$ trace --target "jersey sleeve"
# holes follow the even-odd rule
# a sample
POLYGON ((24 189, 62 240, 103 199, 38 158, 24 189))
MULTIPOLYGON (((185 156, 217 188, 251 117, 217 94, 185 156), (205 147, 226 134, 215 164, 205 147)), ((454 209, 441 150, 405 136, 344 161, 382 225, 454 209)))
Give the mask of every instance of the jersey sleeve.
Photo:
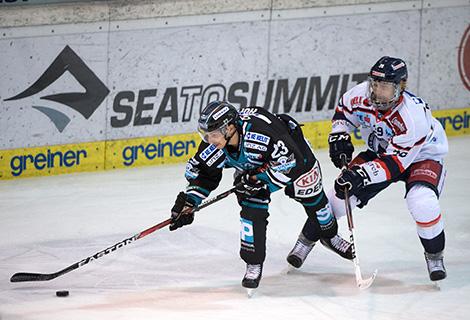
POLYGON ((198 206, 204 199, 208 197, 210 193, 218 187, 222 177, 222 172, 225 156, 222 150, 219 150, 213 145, 208 144, 202 141, 199 146, 197 153, 187 162, 185 173, 185 177, 188 182, 186 189, 186 193, 191 200, 198 206))
POLYGON ((352 108, 350 104, 350 90, 341 97, 335 110, 332 120, 332 129, 331 133, 346 132, 352 132, 355 128, 359 127, 359 122, 357 118, 354 114, 352 108))

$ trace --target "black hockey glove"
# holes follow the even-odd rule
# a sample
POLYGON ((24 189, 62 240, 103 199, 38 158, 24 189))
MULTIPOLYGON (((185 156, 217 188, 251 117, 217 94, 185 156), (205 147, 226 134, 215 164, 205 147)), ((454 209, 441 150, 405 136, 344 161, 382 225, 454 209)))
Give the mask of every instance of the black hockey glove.
POLYGON ((341 156, 345 157, 348 164, 352 159, 352 155, 354 151, 354 147, 351 141, 351 138, 349 134, 345 132, 340 132, 338 133, 331 133, 328 138, 329 146, 329 153, 332 163, 338 168, 342 168, 342 163, 341 156))
POLYGON ((237 176, 234 181, 235 191, 236 194, 242 197, 251 197, 255 196, 265 187, 265 183, 259 180, 251 178, 250 173, 244 173, 237 176))
POLYGON ((349 195, 355 195, 366 185, 367 185, 370 179, 367 173, 359 166, 354 166, 350 169, 342 171, 341 175, 336 179, 334 185, 336 196, 341 199, 345 199, 345 193, 344 191, 346 187, 349 191, 349 195))
POLYGON ((194 219, 194 212, 191 212, 195 205, 196 204, 192 203, 184 192, 180 192, 177 197, 174 205, 171 211, 171 223, 169 229, 173 231, 185 225, 191 224, 194 219))

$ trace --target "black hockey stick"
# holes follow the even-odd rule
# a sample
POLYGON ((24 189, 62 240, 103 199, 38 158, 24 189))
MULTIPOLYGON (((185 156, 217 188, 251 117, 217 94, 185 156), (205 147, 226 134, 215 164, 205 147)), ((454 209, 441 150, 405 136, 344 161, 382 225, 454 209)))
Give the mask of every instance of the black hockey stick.
MULTIPOLYGON (((28 273, 24 272, 16 273, 11 277, 10 281, 13 282, 42 281, 49 281, 87 264, 118 249, 127 245, 152 233, 170 224, 172 219, 170 218, 143 231, 113 245, 97 253, 71 265, 57 272, 48 274, 36 273, 28 273)), ((193 213, 198 211, 228 196, 235 191, 234 187, 204 202, 200 205, 192 210, 193 213)))
MULTIPOLYGON (((345 199, 345 206, 348 224, 350 232, 350 239, 354 266, 357 286, 361 289, 366 289, 370 287, 375 279, 377 274, 378 270, 376 269, 371 277, 366 279, 362 278, 357 251, 354 239, 354 226, 351 207, 350 202, 349 194, 349 190, 346 186, 344 189, 345 199)), ((347 170, 347 162, 346 157, 342 155, 341 157, 342 163, 342 171, 347 170)))

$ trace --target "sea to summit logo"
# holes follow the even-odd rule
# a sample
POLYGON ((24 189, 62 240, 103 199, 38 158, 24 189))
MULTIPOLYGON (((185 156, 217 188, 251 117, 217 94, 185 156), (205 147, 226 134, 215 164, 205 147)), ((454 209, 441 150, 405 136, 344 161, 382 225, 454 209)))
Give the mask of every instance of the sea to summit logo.
MULTIPOLYGON (((80 113, 84 118, 89 119, 98 108, 110 91, 103 83, 75 52, 67 45, 42 75, 28 88, 22 92, 12 97, 4 100, 6 101, 19 100, 33 95, 39 93, 62 76, 67 71, 76 79, 85 90, 85 92, 69 92, 43 96, 41 99, 62 103, 80 113)), ((59 132, 62 132, 71 120, 68 116, 61 112, 50 107, 33 105, 34 108, 43 113, 53 122, 59 132)))

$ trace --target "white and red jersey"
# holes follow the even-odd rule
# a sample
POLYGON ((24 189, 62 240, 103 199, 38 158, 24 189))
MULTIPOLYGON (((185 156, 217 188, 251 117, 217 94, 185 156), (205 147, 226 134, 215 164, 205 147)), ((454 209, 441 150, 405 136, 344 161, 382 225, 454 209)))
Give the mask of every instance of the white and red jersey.
POLYGON ((440 123, 433 117, 426 103, 420 98, 406 91, 401 96, 397 106, 389 110, 384 114, 377 111, 369 102, 367 98, 368 83, 364 82, 357 85, 348 91, 342 96, 336 109, 332 122, 332 132, 349 132, 358 128, 369 150, 374 152, 378 155, 378 159, 361 164, 362 168, 367 172, 370 178, 370 183, 378 183, 393 179, 405 171, 411 164, 424 160, 433 160, 441 162, 448 151, 448 144, 445 132, 440 123))

